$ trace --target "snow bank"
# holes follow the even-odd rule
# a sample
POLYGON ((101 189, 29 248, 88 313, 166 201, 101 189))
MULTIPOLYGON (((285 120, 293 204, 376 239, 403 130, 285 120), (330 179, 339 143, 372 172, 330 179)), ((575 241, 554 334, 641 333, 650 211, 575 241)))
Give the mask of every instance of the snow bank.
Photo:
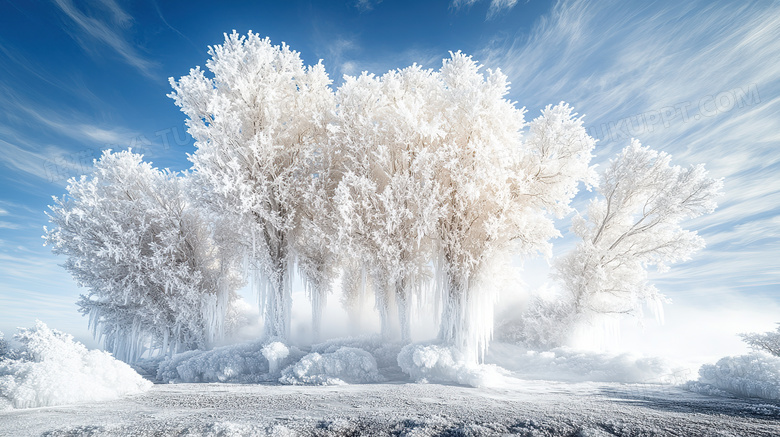
POLYGON ((504 370, 494 365, 482 365, 465 363, 461 354, 453 348, 434 344, 412 344, 404 347, 397 356, 397 363, 405 373, 418 382, 425 383, 429 382, 454 383, 476 387, 492 387, 501 385, 504 380, 504 370))
POLYGON ((73 340, 72 336, 49 328, 39 320, 33 328, 20 330, 16 338, 23 345, 4 358, 0 356, 0 410, 4 407, 27 408, 69 404, 81 402, 110 400, 129 394, 141 393, 151 388, 152 384, 140 376, 128 365, 112 357, 109 353, 96 350, 89 350, 82 344, 73 340))
POLYGON ((673 367, 668 361, 658 357, 639 357, 629 354, 611 354, 580 351, 567 348, 557 348, 542 352, 526 350, 522 347, 505 343, 493 342, 486 361, 500 366, 513 372, 518 378, 574 382, 582 382, 587 381, 600 382, 645 383, 680 383, 691 377, 688 370, 673 367))
POLYGON ((362 349, 351 347, 341 347, 333 352, 323 353, 313 352, 305 356, 299 361, 283 370, 282 376, 278 381, 284 384, 307 385, 333 385, 351 383, 371 383, 385 380, 378 372, 377 362, 373 355, 362 349))
POLYGON ((690 391, 710 395, 722 395, 729 394, 741 397, 751 397, 767 399, 780 399, 780 358, 762 353, 753 353, 746 355, 724 357, 715 364, 703 365, 699 371, 699 381, 690 381, 684 387, 690 391))
POLYGON ((403 345, 399 343, 389 343, 382 339, 380 335, 371 335, 367 336, 349 337, 329 340, 319 344, 312 346, 312 352, 316 352, 321 354, 332 353, 344 347, 361 349, 371 354, 375 359, 379 369, 384 369, 397 367, 397 357, 403 345))
POLYGON ((190 351, 175 355, 161 362, 157 371, 157 380, 161 382, 176 383, 219 382, 246 383, 253 383, 274 381, 280 377, 279 370, 295 361, 304 354, 295 347, 289 347, 277 341, 258 340, 235 345, 219 347, 209 351, 190 351))

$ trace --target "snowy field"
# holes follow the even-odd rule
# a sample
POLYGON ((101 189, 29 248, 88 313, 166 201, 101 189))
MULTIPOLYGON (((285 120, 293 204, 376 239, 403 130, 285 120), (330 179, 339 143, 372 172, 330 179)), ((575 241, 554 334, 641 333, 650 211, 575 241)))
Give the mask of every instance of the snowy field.
POLYGON ((690 436, 776 436, 780 431, 780 403, 776 401, 752 400, 703 396, 665 385, 601 383, 566 383, 515 380, 500 388, 475 388, 436 384, 395 383, 330 386, 295 386, 227 384, 157 384, 147 393, 107 402, 0 412, 0 436, 145 435, 211 435, 216 436, 285 435, 498 435, 507 433, 534 436, 667 435, 690 436))

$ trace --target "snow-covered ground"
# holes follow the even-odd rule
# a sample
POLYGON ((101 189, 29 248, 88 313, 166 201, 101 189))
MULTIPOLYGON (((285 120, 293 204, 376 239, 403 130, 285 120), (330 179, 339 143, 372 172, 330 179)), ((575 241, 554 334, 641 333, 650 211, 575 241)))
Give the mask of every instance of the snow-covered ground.
POLYGON ((724 358, 696 373, 658 358, 603 354, 559 348, 543 352, 530 351, 516 345, 495 342, 483 365, 465 364, 454 349, 431 343, 385 343, 377 336, 334 339, 304 349, 270 340, 258 340, 202 351, 190 351, 164 359, 145 360, 134 365, 134 370, 102 351, 90 351, 67 335, 40 324, 15 336, 21 345, 0 359, 0 436, 55 435, 212 435, 216 436, 269 435, 494 435, 509 434, 558 436, 641 435, 723 436, 780 435, 780 359, 763 353, 724 358))
POLYGON ((570 383, 510 380, 501 388, 477 388, 437 384, 392 383, 327 386, 289 386, 254 384, 158 384, 146 393, 106 402, 0 412, 0 436, 143 435, 202 435, 225 436, 265 435, 404 435, 415 436, 438 435, 494 435, 508 433, 535 436, 671 435, 688 436, 777 436, 780 432, 780 402, 703 396, 666 385, 604 383, 570 383))

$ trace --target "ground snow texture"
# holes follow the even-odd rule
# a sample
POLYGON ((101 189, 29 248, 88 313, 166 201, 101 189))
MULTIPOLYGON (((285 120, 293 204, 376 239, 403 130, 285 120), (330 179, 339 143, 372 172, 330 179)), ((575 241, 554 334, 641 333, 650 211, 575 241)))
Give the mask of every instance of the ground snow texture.
POLYGON ((774 400, 780 400, 780 358, 763 353, 758 352, 746 355, 725 357, 721 359, 715 364, 708 364, 701 367, 698 381, 686 383, 685 388, 699 393, 711 395, 730 395, 742 397, 750 397, 774 400))
POLYGON ((96 350, 89 350, 82 344, 73 340, 72 336, 50 329, 43 322, 37 322, 34 328, 20 330, 17 338, 23 346, 4 358, 0 357, 0 409, 41 407, 92 401, 103 401, 118 398, 125 395, 141 393, 151 388, 152 384, 140 376, 128 365, 113 358, 109 353, 96 350))
POLYGON ((0 411, 0 436, 168 436, 337 436, 356 435, 379 436, 498 436, 502 435, 553 436, 755 436, 776 437, 780 420, 780 402, 703 396, 673 387, 654 384, 596 383, 564 383, 544 381, 518 381, 499 388, 478 388, 438 384, 393 383, 326 386, 295 386, 256 384, 157 384, 147 393, 119 400, 53 408, 0 411))

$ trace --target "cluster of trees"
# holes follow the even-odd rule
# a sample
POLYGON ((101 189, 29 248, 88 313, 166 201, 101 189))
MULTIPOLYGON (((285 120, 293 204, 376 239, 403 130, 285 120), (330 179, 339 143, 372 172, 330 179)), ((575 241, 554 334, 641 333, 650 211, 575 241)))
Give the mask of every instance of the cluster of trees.
MULTIPOLYGON (((492 335, 495 292, 486 277, 489 267, 508 253, 530 256, 551 253, 550 239, 561 235, 552 221, 573 211, 570 205, 581 183, 594 184, 598 177, 590 164, 595 141, 587 134, 581 118, 565 103, 545 108, 538 117, 526 123, 524 110, 506 98, 509 83, 501 71, 484 70, 470 56, 453 52, 438 71, 413 66, 379 75, 348 76, 335 91, 322 63, 305 67, 298 53, 251 33, 243 37, 233 32, 220 46, 210 47, 206 71, 196 68, 172 84, 174 101, 186 115, 188 130, 195 140, 192 171, 181 175, 154 169, 131 152, 107 153, 97 162, 94 175, 69 181, 68 194, 52 206, 51 220, 56 226, 45 235, 55 252, 67 255, 66 268, 91 292, 79 304, 109 345, 136 358, 144 340, 166 354, 189 347, 206 347, 226 331, 237 288, 249 274, 256 276, 267 337, 287 338, 290 332, 291 276, 297 272, 304 280, 312 304, 314 332, 318 332, 324 303, 336 279, 342 277, 344 306, 356 320, 367 286, 373 291, 384 335, 410 340, 411 313, 419 302, 431 302, 440 323, 440 340, 461 350, 468 360, 478 361, 492 335)), ((659 295, 646 281, 645 267, 683 260, 702 245, 700 237, 679 227, 679 221, 712 210, 721 183, 707 177, 702 166, 685 169, 670 166, 669 157, 632 143, 603 173, 597 190, 605 199, 592 201, 586 218, 577 216, 573 229, 584 241, 556 269, 571 297, 562 310, 537 307, 527 314, 558 326, 561 322, 550 314, 627 311, 659 295)))

